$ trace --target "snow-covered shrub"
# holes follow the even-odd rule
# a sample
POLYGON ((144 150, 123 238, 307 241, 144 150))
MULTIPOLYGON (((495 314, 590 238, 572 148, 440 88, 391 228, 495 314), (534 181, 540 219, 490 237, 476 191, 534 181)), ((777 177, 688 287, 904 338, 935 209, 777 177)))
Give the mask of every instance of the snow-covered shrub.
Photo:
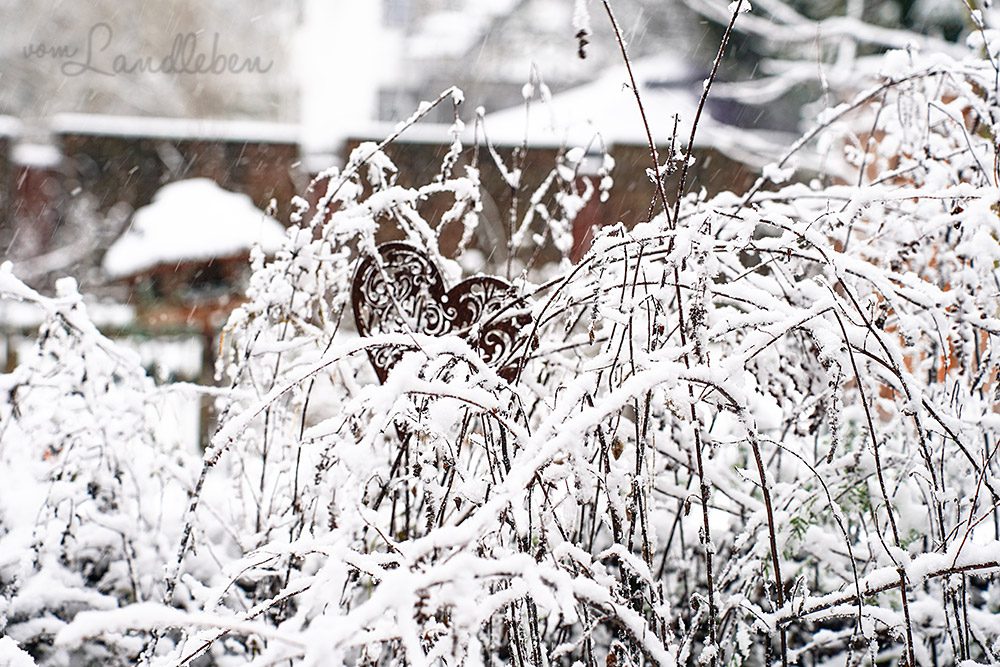
MULTIPOLYGON (((51 649, 138 651, 152 664, 453 664, 484 665, 995 664, 1000 656, 1000 479, 996 452, 1000 444, 1000 225, 996 142, 1000 139, 995 56, 975 46, 964 59, 912 51, 886 54, 880 68, 859 68, 852 87, 750 192, 687 197, 647 223, 609 221, 579 264, 564 263, 542 282, 518 276, 512 305, 530 315, 530 345, 510 374, 489 366, 465 337, 429 335, 415 322, 401 331, 359 336, 351 330, 350 291, 358 259, 376 261, 375 232, 392 224, 453 283, 461 276, 458 263, 440 254, 437 223, 420 214, 424 199, 444 195, 455 201, 445 220, 475 230, 479 182, 474 170, 456 177, 458 146, 446 157, 440 177, 417 189, 397 186, 395 167, 377 145, 361 145, 343 169, 325 175, 319 206, 302 210, 282 250, 270 263, 256 255, 248 302, 234 313, 224 333, 218 427, 197 474, 146 467, 150 478, 191 492, 183 518, 164 527, 166 549, 143 542, 149 584, 130 597, 127 577, 107 580, 108 610, 93 602, 43 647, 23 643, 41 658, 51 649), (780 186, 806 146, 829 157, 814 182, 780 186), (404 352, 383 383, 377 382, 365 352, 389 346, 404 352)), ((126 527, 143 520, 148 494, 126 499, 116 506, 86 502, 126 527)), ((548 220, 568 220, 579 203, 556 197, 517 237, 528 243, 548 220)), ((156 458, 170 454, 136 435, 138 426, 114 438, 156 458)), ((141 377, 120 411, 143 415, 141 377)), ((6 575, 9 600, 27 585, 6 575)), ((58 571, 85 577, 73 559, 58 571)), ((545 232, 558 244, 563 222, 545 232)), ((59 385, 70 408, 73 383, 59 385)), ((563 188, 582 193, 556 169, 563 188)))
POLYGON ((171 451, 153 439, 156 411, 152 381, 146 377, 137 357, 101 335, 88 318, 72 278, 58 282, 56 298, 43 298, 12 276, 8 263, 0 269, 0 295, 34 303, 48 313, 33 350, 11 374, 0 376, 4 399, 0 405, 0 480, 0 629, 44 665, 131 664, 145 645, 143 638, 122 635, 54 645, 53 639, 80 611, 111 609, 161 597, 164 562, 175 551, 191 464, 190 452, 171 451))

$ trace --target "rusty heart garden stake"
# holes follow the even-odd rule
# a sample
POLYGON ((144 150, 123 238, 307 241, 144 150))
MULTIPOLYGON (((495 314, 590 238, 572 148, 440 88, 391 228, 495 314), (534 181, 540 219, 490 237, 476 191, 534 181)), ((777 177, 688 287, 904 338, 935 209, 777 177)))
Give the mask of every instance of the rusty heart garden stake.
MULTIPOLYGON (((357 267, 352 286, 352 302, 357 330, 361 336, 406 331, 435 336, 456 334, 466 339, 472 348, 507 381, 515 380, 519 358, 529 349, 530 315, 525 312, 526 302, 507 281, 493 276, 468 277, 447 290, 438 268, 424 251, 405 242, 390 242, 378 246, 378 260, 373 255, 362 258, 357 267)), ((402 347, 384 347, 369 351, 368 355, 380 382, 384 382, 393 366, 403 355, 402 347)))

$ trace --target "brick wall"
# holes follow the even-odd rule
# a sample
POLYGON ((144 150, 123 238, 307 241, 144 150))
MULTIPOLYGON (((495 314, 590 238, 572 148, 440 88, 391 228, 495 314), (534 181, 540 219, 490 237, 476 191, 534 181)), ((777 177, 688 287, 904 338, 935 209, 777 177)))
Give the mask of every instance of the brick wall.
MULTIPOLYGON (((0 245, 4 250, 3 259, 26 262, 72 240, 54 238, 77 195, 93 196, 99 213, 105 213, 121 202, 133 210, 150 203, 155 193, 168 182, 195 177, 209 177, 226 189, 247 194, 259 208, 265 209, 273 198, 277 203, 275 217, 287 225, 292 197, 305 189, 308 180, 299 170, 299 147, 293 136, 283 140, 238 137, 239 123, 225 137, 148 135, 115 133, 116 116, 96 119, 111 131, 77 131, 55 127, 54 146, 24 146, 8 128, 16 123, 0 124, 0 245)), ((153 130, 162 121, 152 119, 153 130)), ((293 135, 286 128, 282 134, 293 135)), ((107 230, 93 230, 101 235, 107 230)))
POLYGON ((66 159, 69 190, 80 189, 97 197, 100 209, 105 211, 117 203, 124 202, 134 209, 148 204, 157 190, 168 182, 187 178, 204 177, 212 179, 225 189, 248 195, 259 208, 265 209, 273 197, 278 203, 276 217, 287 224, 290 198, 299 192, 305 181, 297 169, 299 151, 296 143, 261 142, 232 139, 196 139, 131 136, 109 136, 66 132, 58 138, 66 159))
POLYGON ((0 132, 0 248, 6 249, 10 244, 13 228, 10 222, 10 208, 12 199, 11 194, 15 185, 11 168, 11 159, 12 137, 0 132))

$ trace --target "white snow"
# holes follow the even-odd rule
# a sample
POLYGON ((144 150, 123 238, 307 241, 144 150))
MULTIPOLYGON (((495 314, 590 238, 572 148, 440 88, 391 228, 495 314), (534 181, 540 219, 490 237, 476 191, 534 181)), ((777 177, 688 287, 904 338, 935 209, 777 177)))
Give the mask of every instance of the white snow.
MULTIPOLYGON (((553 95, 549 104, 533 102, 526 119, 529 143, 540 141, 585 145, 596 132, 600 132, 607 143, 646 143, 645 132, 625 65, 609 68, 593 82, 553 95)), ((675 113, 680 114, 683 122, 691 119, 697 107, 698 98, 695 86, 684 82, 692 80, 694 74, 678 55, 664 53, 633 61, 633 72, 641 88, 641 94, 646 113, 655 137, 669 138, 675 113)), ((514 141, 523 140, 526 128, 524 104, 486 115, 486 127, 491 139, 514 141)))
POLYGON ((0 663, 6 667, 34 667, 36 664, 29 654, 20 649, 14 640, 6 636, 0 637, 0 663))
POLYGON ((103 267, 108 276, 120 278, 163 265, 236 256, 259 244, 265 253, 273 253, 280 247, 285 235, 282 225, 255 207, 248 196, 224 190, 211 180, 198 178, 165 185, 155 196, 151 204, 136 211, 131 227, 110 247, 104 258, 103 267))
POLYGON ((47 144, 19 143, 14 146, 11 154, 12 162, 16 165, 41 169, 47 169, 56 167, 61 163, 62 155, 57 147, 47 144))
MULTIPOLYGON (((515 265, 510 308, 533 321, 520 377, 507 382, 473 337, 488 333, 481 318, 464 337, 439 329, 425 296, 370 285, 364 292, 400 317, 398 326, 347 328, 359 253, 374 252, 380 222, 391 218, 453 285, 460 265, 493 273, 481 254, 445 261, 434 223, 484 211, 478 170, 459 171, 457 141, 444 158, 439 179, 402 186, 406 168, 364 142, 333 177, 310 226, 287 233, 270 262, 254 250, 249 288, 218 339, 217 386, 156 385, 142 365, 194 370, 200 349, 193 339, 121 344, 97 332, 70 277, 45 298, 0 265, 0 296, 32 304, 47 314, 43 333, 0 384, 0 495, 0 624, 17 645, 37 651, 43 664, 130 664, 147 644, 158 664, 194 664, 205 651, 219 664, 481 664, 483 655, 516 654, 569 663, 618 655, 659 665, 760 663, 786 627, 791 661, 837 664, 863 645, 872 663, 903 659, 911 664, 970 664, 998 644, 996 472, 990 453, 1000 436, 996 399, 998 200, 993 62, 978 53, 961 63, 886 61, 908 84, 888 87, 874 69, 860 71, 849 87, 831 86, 831 100, 858 100, 827 116, 830 160, 855 169, 854 179, 819 170, 813 182, 680 199, 674 217, 606 219, 581 263, 554 263, 543 284, 515 265), (192 443, 198 399, 214 398, 219 423, 207 451, 192 443), (930 104, 961 117, 979 111, 990 133, 970 133, 963 122, 929 124, 915 111, 930 104), (368 353, 386 349, 403 354, 383 383, 375 383, 368 353), (430 221, 422 204, 443 194, 457 202, 444 216, 430 221), (974 588, 961 612, 950 601, 966 576, 974 588), (857 159, 857 137, 875 135, 866 160, 857 159), (711 617, 722 618, 715 641, 701 642, 711 617)), ((158 262, 220 246, 227 224, 258 241, 271 222, 244 199, 205 180, 171 184, 137 218, 118 259, 158 262)), ((545 242, 559 247, 588 196, 572 176, 586 149, 560 154, 545 185, 525 194, 506 235, 523 255, 545 242)), ((701 78, 638 64, 645 90, 678 103, 647 105, 657 139, 670 130, 672 110, 690 115, 701 78)), ((610 141, 645 144, 645 130, 623 126, 634 101, 620 72, 570 114, 602 113, 610 141)), ((781 181, 812 133, 765 173, 781 181)), ((701 139, 716 147, 739 139, 707 121, 701 139)), ((523 185, 521 164, 497 166, 511 188, 523 185)), ((0 642, 0 663, 27 664, 9 642, 0 642)), ((394 274, 405 288, 427 273, 394 274)), ((574 141, 565 127, 546 141, 574 141)), ((452 311, 459 289, 439 299, 452 311)), ((520 138, 522 109, 508 138, 520 138)))
POLYGON ((0 137, 9 137, 17 135, 20 132, 21 126, 20 122, 15 118, 8 116, 0 116, 0 137))
MULTIPOLYGON (((0 329, 7 331, 37 329, 46 318, 47 312, 36 303, 0 299, 0 329)), ((134 308, 128 305, 109 302, 100 302, 85 300, 88 313, 95 325, 102 328, 122 328, 132 323, 135 317, 134 308)))

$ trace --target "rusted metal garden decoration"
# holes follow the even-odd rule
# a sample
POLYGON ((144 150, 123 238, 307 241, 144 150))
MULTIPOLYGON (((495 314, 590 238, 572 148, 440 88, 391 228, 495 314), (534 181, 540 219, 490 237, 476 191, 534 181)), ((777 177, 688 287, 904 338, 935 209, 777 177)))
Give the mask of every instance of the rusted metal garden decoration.
MULTIPOLYGON (((514 381, 522 355, 529 349, 531 316, 526 311, 526 299, 518 296, 512 285, 500 278, 492 276, 468 277, 447 290, 439 268, 423 250, 404 242, 390 242, 378 246, 378 257, 370 255, 359 260, 352 286, 352 302, 357 330, 362 337, 381 333, 409 332, 435 336, 456 334, 464 338, 475 351, 507 381, 514 381)), ((380 382, 384 382, 393 366, 402 358, 405 347, 387 346, 369 350, 368 355, 380 382)))

